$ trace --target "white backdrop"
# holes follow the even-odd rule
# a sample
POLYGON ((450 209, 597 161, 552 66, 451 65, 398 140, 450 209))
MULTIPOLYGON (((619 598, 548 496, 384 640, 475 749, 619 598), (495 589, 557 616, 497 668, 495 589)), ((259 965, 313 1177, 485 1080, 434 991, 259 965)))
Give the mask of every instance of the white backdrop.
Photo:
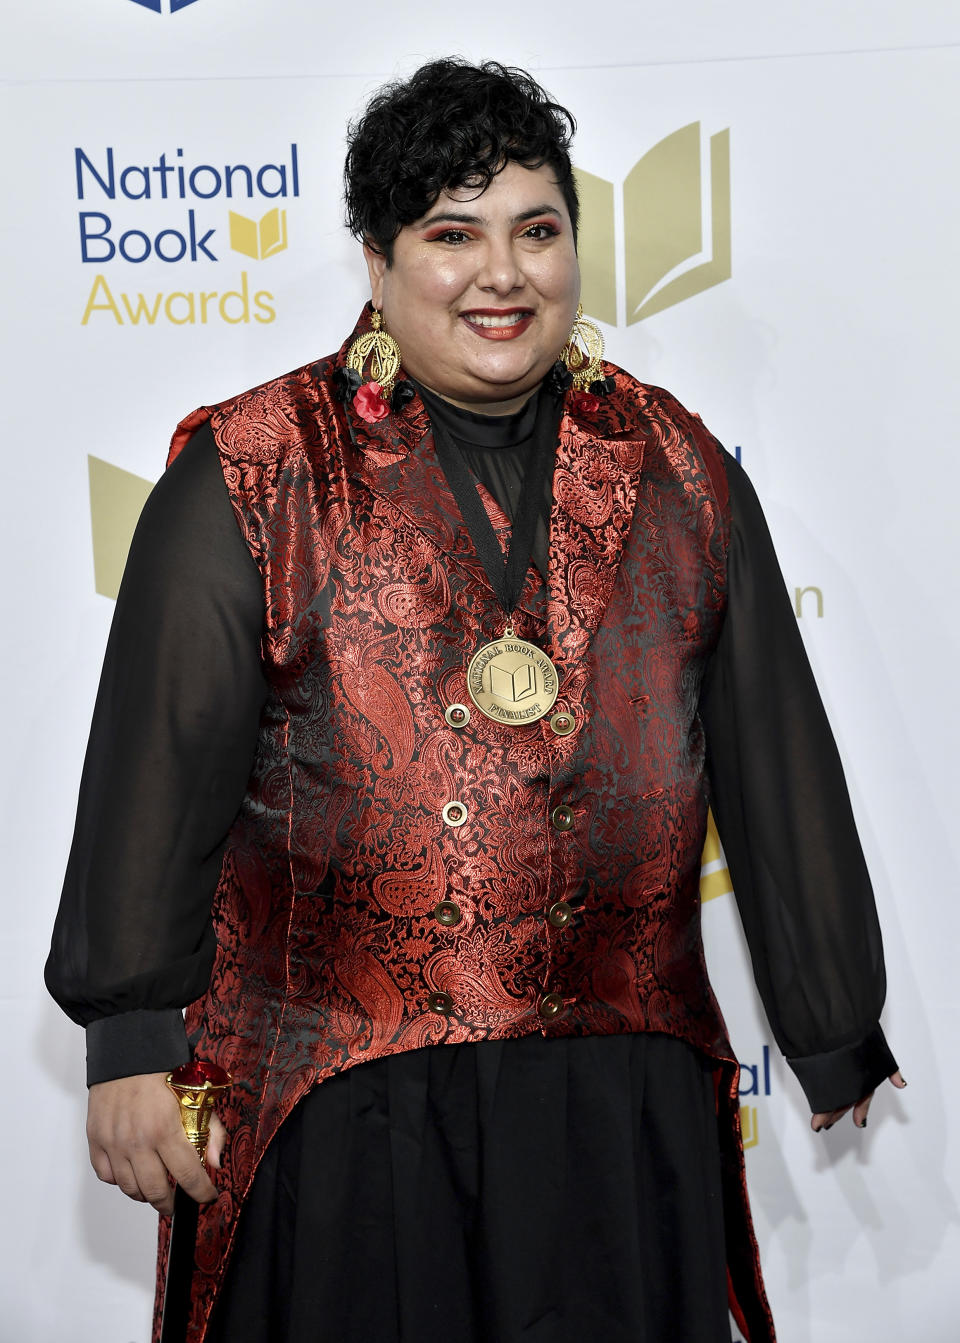
MULTIPOLYGON (((449 51, 528 65, 578 117, 577 165, 617 186, 652 145, 697 120, 705 139, 729 128, 732 278, 634 325, 604 325, 610 355, 644 379, 670 387, 742 458, 764 501, 790 589, 819 588, 803 599, 801 625, 841 747, 884 926, 890 987, 885 1026, 911 1087, 879 1094, 864 1135, 847 1123, 812 1136, 801 1093, 775 1052, 757 1007, 729 894, 704 903, 711 972, 745 1071, 749 1181, 771 1300, 782 1343, 958 1339, 958 1158, 947 1116, 960 1108, 953 1058, 959 1025, 954 667, 957 661, 955 531, 960 472, 951 386, 958 353, 957 8, 946 3, 675 3, 658 7, 613 0, 601 15, 564 0, 549 9, 491 0, 473 12, 430 19, 379 0, 335 11, 303 0, 196 0, 179 10, 127 0, 50 0, 7 17, 3 58, 6 196, 2 217, 7 350, 5 703, 9 704, 5 801, 8 932, 0 946, 8 1103, 3 1117, 4 1191, 0 1248, 0 1343, 137 1343, 148 1336, 154 1217, 97 1182, 85 1162, 82 1036, 43 995, 40 977, 70 837, 81 758, 113 601, 95 591, 87 456, 152 480, 161 472, 169 432, 180 415, 339 346, 364 298, 360 259, 339 223, 343 124, 382 79, 449 51), (261 178, 274 196, 179 195, 171 172, 168 197, 134 198, 146 177, 131 171, 108 199, 108 147, 118 176, 129 165, 287 165, 261 178), (260 260, 230 248, 229 210, 258 221, 274 207, 285 210, 288 246, 260 260), (183 231, 188 247, 183 261, 103 259, 108 233, 183 231), (131 321, 141 295, 156 320, 131 321), (88 159, 78 200, 76 150, 88 159), (88 246, 83 260, 79 216, 86 211, 88 246)), ((618 216, 617 255, 629 246, 630 223, 618 216)), ((209 171, 193 180, 207 194, 216 184, 209 171)))

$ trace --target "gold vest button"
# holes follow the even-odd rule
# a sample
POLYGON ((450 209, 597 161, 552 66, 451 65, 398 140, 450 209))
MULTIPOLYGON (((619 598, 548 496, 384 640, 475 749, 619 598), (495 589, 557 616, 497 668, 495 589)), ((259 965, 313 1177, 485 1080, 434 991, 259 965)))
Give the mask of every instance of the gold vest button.
POLYGON ((468 817, 468 810, 465 804, 459 801, 451 801, 444 806, 442 812, 443 820, 449 825, 456 828, 462 826, 466 821, 468 817))
POLYGON ((568 831, 572 829, 574 824, 575 818, 572 809, 568 806, 563 804, 554 808, 551 814, 551 820, 554 827, 560 831, 568 831))
POLYGON ((453 1000, 450 995, 444 992, 435 992, 430 994, 427 1000, 427 1007, 430 1012, 439 1015, 446 1015, 451 1013, 454 1005, 453 1000))
POLYGON ((565 928, 570 921, 573 913, 571 906, 566 901, 558 901, 551 905, 547 912, 547 918, 551 925, 557 928, 565 928))
POLYGON ((572 714, 566 711, 560 711, 552 715, 549 721, 549 726, 556 735, 561 736, 566 736, 573 732, 576 726, 576 721, 572 714))
POLYGON ((555 993, 550 993, 541 997, 537 1006, 538 1015, 544 1020, 551 1020, 555 1018, 562 1012, 564 1005, 562 997, 555 993))
POLYGON ((457 703, 447 707, 444 716, 447 724, 455 728, 463 728, 470 722, 470 709, 465 705, 457 703))
POLYGON ((437 922, 446 927, 453 927, 461 921, 462 911, 456 903, 450 900, 441 900, 434 908, 433 913, 437 922))

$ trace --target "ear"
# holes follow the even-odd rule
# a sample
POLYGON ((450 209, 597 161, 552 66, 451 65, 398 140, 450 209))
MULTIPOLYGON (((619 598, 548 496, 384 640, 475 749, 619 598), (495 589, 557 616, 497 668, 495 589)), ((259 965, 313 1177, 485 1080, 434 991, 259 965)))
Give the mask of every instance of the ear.
POLYGON ((383 305, 383 279, 387 265, 386 256, 381 252, 373 248, 367 241, 363 243, 363 254, 367 265, 370 282, 372 303, 374 308, 381 310, 383 305))

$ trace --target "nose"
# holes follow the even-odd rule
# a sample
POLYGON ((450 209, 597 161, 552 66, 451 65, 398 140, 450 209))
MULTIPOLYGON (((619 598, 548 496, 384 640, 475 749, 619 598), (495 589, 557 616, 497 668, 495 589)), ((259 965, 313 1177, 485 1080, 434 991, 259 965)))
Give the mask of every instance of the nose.
POLYGON ((524 281, 518 258, 515 252, 512 238, 487 238, 476 280, 478 287, 488 292, 504 296, 512 293, 523 285, 524 281))

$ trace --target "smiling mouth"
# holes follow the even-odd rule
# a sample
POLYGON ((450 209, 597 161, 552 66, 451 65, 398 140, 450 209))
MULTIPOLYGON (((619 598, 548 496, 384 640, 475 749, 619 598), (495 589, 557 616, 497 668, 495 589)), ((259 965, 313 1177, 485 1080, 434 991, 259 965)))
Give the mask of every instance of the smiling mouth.
POLYGON ((471 330, 486 339, 510 339, 520 335, 533 320, 533 313, 526 308, 507 312, 493 312, 473 311, 461 314, 462 318, 471 330))

